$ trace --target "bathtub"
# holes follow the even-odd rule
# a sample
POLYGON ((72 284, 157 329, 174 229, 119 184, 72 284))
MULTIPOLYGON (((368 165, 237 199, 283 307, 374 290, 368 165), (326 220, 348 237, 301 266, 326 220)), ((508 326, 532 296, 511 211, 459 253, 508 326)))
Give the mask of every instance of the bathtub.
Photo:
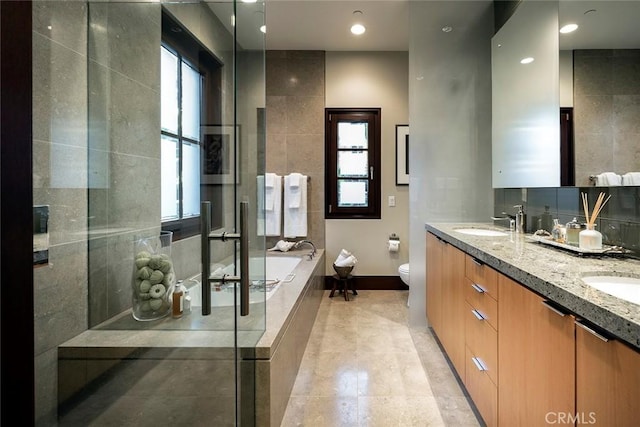
MULTIPOLYGON (((301 257, 287 256, 266 256, 266 266, 263 267, 263 258, 251 258, 249 262, 249 270, 252 277, 250 288, 250 303, 259 303, 267 300, 276 293, 280 286, 292 281, 295 277, 294 270, 301 260, 301 257), (265 270, 265 279, 259 278, 262 270, 265 270)), ((211 300, 212 307, 234 306, 234 284, 216 286, 212 283, 211 300)), ((192 307, 202 307, 202 299, 200 274, 183 281, 188 290, 192 307)), ((212 276, 224 274, 234 275, 234 265, 230 264, 224 267, 212 268, 212 276)))

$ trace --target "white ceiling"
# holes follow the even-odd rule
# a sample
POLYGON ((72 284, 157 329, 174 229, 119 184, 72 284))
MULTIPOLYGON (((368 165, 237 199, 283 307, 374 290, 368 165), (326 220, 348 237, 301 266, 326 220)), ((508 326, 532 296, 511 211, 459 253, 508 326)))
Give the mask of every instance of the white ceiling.
MULTIPOLYGON (((263 47, 263 34, 258 31, 259 24, 263 19, 262 13, 266 8, 266 49, 271 50, 377 51, 409 51, 409 0, 266 0, 266 7, 255 3, 237 3, 238 39, 241 45, 248 49, 259 49, 263 47), (357 20, 364 24, 368 29, 362 36, 353 36, 348 29, 357 20), (357 16, 352 13, 358 9, 363 15, 357 16)), ((579 24, 579 30, 569 35, 560 35, 560 48, 568 49, 640 48, 640 0, 560 0, 559 19, 560 25, 571 21, 579 24)), ((456 25, 456 21, 468 22, 478 17, 460 15, 460 8, 448 7, 458 0, 412 0, 429 2, 434 12, 432 18, 439 22, 425 22, 425 25, 456 25), (453 17, 446 14, 448 9, 455 10, 453 17)), ((224 0, 210 3, 211 8, 221 17, 233 14, 230 4, 224 0)), ((222 22, 231 30, 230 19, 222 18, 222 22)))
POLYGON ((560 1, 559 14, 559 26, 572 22, 579 25, 578 31, 568 34, 560 34, 560 49, 611 49, 616 48, 621 49, 640 48, 640 1, 627 0, 623 1, 565 1, 560 1))
POLYGON ((408 51, 409 45, 408 29, 409 25, 408 0, 266 0, 266 22, 267 26, 266 47, 270 50, 315 50, 338 51, 352 50, 367 51, 408 51), (358 19, 367 29, 363 35, 355 36, 350 33, 350 27, 358 19), (359 9, 363 14, 357 17, 352 13, 359 9))

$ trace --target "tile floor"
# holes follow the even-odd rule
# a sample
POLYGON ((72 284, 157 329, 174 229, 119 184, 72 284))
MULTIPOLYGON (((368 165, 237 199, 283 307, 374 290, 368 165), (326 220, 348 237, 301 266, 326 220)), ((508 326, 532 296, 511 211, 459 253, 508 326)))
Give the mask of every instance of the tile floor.
POLYGON ((426 328, 418 330, 408 327, 407 291, 361 291, 348 302, 339 294, 330 299, 327 290, 322 301, 284 417, 281 427, 300 426, 327 427, 350 426, 454 426, 459 427, 480 425, 463 392, 430 331, 426 328))

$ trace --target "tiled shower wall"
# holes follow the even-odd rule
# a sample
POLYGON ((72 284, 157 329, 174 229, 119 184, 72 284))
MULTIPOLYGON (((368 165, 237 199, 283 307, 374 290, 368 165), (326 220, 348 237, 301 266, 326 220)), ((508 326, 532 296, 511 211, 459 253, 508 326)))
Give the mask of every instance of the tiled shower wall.
MULTIPOLYGON (((324 119, 325 97, 325 51, 267 51, 266 64, 267 142, 266 159, 266 172, 272 172, 282 176, 296 171, 310 177, 308 185, 308 238, 319 248, 325 248, 324 197, 324 119)), ((272 247, 281 237, 268 237, 267 247, 272 247)))
POLYGON ((640 49, 622 49, 620 50, 574 50, 574 99, 575 167, 576 185, 590 186, 589 176, 605 172, 615 172, 619 174, 640 171, 640 118, 640 49))
POLYGON ((622 246, 635 252, 635 256, 640 255, 640 187, 561 187, 557 188, 527 188, 494 189, 495 208, 494 215, 500 217, 506 213, 512 215, 516 212, 515 205, 523 204, 526 215, 526 226, 527 232, 533 232, 539 229, 538 219, 548 205, 552 218, 558 218, 560 224, 565 224, 576 217, 579 222, 584 222, 585 218, 580 193, 587 193, 590 209, 592 209, 599 194, 603 192, 611 197, 596 220, 597 228, 603 235, 603 243, 622 246))

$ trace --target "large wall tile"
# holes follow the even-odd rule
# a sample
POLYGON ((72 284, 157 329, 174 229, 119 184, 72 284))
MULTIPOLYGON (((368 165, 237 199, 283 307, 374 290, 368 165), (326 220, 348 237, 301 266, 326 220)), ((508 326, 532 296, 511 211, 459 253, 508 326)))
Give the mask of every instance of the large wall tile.
POLYGON ((86 56, 87 36, 86 26, 77 24, 86 22, 87 18, 87 11, 88 7, 86 2, 76 1, 33 1, 33 31, 46 37, 65 47, 86 56))
POLYGON ((33 35, 33 55, 34 59, 33 76, 33 138, 43 141, 50 141, 67 145, 87 147, 87 72, 86 57, 60 45, 38 34, 33 35))
POLYGON ((90 22, 95 31, 90 31, 88 42, 88 53, 90 58, 107 67, 149 87, 155 91, 160 91, 160 75, 158 48, 161 42, 161 31, 159 16, 161 12, 161 4, 144 2, 138 3, 111 3, 91 3, 89 11, 90 22))
POLYGON ((324 134, 324 111, 325 105, 323 96, 310 97, 306 96, 291 96, 287 98, 286 106, 287 110, 287 134, 324 134))
POLYGON ((38 268, 34 268, 34 277, 35 289, 34 296, 35 328, 35 351, 36 355, 43 353, 63 342, 77 335, 87 329, 87 247, 84 241, 52 246, 49 249, 49 264, 38 268))
POLYGON ((160 225, 160 160, 151 158, 111 153, 111 164, 110 187, 108 203, 109 227, 144 228, 160 225))

